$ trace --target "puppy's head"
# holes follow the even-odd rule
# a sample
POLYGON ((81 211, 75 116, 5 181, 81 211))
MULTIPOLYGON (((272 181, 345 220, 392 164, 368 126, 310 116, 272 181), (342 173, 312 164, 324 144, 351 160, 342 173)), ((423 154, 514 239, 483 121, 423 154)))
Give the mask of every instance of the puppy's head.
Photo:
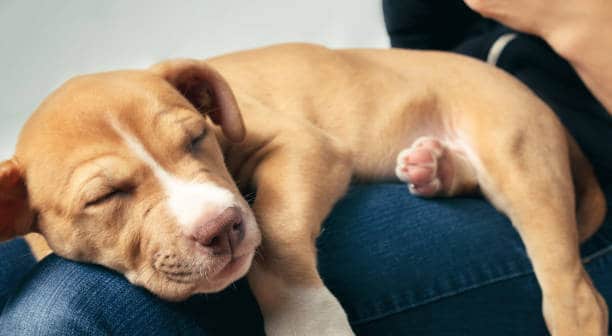
POLYGON ((48 97, 28 121, 23 129, 13 158, 0 164, 0 239, 33 231, 41 232, 56 253, 70 259, 101 264, 123 273, 132 283, 143 286, 165 299, 180 300, 196 293, 219 291, 247 272, 261 236, 249 206, 241 196, 225 165, 216 133, 230 141, 242 141, 245 131, 235 99, 227 84, 219 74, 202 62, 187 60, 163 62, 146 71, 121 71, 82 76, 70 80, 48 97))

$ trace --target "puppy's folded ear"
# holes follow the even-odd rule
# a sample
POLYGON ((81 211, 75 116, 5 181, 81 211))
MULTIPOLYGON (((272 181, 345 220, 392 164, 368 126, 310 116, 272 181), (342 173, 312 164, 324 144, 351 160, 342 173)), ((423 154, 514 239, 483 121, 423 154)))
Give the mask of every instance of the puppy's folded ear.
POLYGON ((178 59, 165 61, 152 66, 150 70, 165 79, 170 83, 189 100, 194 107, 210 117, 212 121, 221 127, 226 137, 232 141, 239 142, 245 138, 245 130, 241 114, 234 96, 228 84, 218 72, 202 61, 186 59, 178 59))
POLYGON ((14 237, 17 235, 23 235, 31 231, 34 217, 33 212, 30 208, 27 191, 22 170, 15 158, 7 161, 0 162, 0 241, 6 240, 14 237))

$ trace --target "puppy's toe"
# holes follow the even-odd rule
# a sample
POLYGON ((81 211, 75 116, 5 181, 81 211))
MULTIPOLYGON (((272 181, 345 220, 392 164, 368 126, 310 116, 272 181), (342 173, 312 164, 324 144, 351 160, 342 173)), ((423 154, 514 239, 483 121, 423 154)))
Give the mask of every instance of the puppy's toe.
POLYGON ((414 142, 409 148, 403 150, 398 154, 395 172, 399 179, 409 184, 409 189, 412 194, 428 197, 437 195, 442 190, 442 182, 438 175, 439 171, 440 160, 444 157, 445 147, 443 143, 436 139, 431 137, 421 137, 414 142))
POLYGON ((432 197, 437 195, 440 190, 441 186, 441 182, 440 182, 439 178, 434 178, 434 179, 425 184, 417 184, 409 183, 408 186, 410 193, 417 196, 426 197, 432 197))

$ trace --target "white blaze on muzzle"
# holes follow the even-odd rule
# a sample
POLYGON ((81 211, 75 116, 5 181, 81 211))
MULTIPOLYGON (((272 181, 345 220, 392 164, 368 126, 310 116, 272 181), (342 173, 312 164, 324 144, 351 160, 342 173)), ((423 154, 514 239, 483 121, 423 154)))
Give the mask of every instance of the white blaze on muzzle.
POLYGON ((212 183, 197 183, 183 180, 172 175, 159 164, 144 147, 138 139, 128 132, 115 120, 111 119, 111 124, 124 141, 130 150, 150 168, 160 183, 167 197, 167 207, 177 220, 185 234, 190 234, 194 232, 198 226, 203 224, 217 216, 227 208, 238 204, 235 199, 233 193, 212 183))

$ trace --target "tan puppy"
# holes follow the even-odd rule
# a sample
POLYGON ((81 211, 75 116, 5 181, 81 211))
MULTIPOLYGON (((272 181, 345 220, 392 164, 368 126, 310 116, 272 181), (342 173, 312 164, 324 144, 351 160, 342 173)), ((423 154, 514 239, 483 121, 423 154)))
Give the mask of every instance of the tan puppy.
POLYGON ((268 335, 348 335, 352 333, 343 309, 322 283, 316 269, 315 241, 322 222, 353 178, 369 181, 399 178, 409 183, 410 192, 424 196, 450 196, 481 191, 495 206, 509 216, 524 241, 543 292, 544 316, 553 335, 605 335, 608 309, 581 265, 577 244, 597 230, 605 212, 604 197, 587 162, 550 109, 522 85, 504 72, 469 58, 444 53, 400 50, 331 50, 312 45, 292 44, 236 53, 205 61, 174 60, 161 63, 148 70, 109 72, 73 78, 46 99, 23 128, 14 157, 0 165, 2 238, 40 231, 56 253, 67 258, 101 264, 123 273, 130 281, 166 299, 180 300, 196 293, 219 291, 249 271, 249 282, 263 312, 268 335), (256 199, 251 210, 238 190, 257 189, 256 199), (258 246, 260 255, 250 266, 258 246))

